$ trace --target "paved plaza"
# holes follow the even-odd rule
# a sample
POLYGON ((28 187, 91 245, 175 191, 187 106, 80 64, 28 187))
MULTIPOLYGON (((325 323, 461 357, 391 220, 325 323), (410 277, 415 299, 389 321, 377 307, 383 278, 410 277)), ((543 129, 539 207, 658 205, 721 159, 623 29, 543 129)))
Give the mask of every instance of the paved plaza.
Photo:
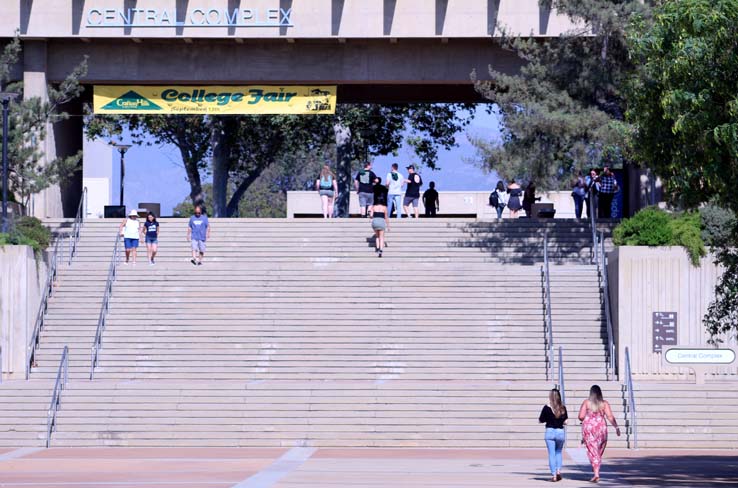
MULTIPOLYGON (((95 487, 138 488, 161 487, 213 488, 219 487, 262 488, 354 487, 359 488, 415 487, 431 488, 468 487, 514 487, 543 486, 548 480, 545 449, 396 449, 346 449, 297 447, 292 449, 156 448, 69 448, 0 450, 0 487, 29 487, 50 488, 95 487)), ((639 451, 610 450, 605 459, 600 486, 686 487, 738 487, 738 451, 643 450, 639 451)), ((567 449, 562 486, 589 486, 590 472, 583 449, 567 449)))

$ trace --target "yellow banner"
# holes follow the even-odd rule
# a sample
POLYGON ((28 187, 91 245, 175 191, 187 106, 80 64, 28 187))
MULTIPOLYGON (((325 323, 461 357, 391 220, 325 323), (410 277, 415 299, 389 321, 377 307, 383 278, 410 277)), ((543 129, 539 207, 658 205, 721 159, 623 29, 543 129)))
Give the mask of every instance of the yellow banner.
POLYGON ((204 114, 218 115, 237 114, 335 114, 337 86, 186 86, 124 86, 94 85, 94 113, 99 114, 204 114))

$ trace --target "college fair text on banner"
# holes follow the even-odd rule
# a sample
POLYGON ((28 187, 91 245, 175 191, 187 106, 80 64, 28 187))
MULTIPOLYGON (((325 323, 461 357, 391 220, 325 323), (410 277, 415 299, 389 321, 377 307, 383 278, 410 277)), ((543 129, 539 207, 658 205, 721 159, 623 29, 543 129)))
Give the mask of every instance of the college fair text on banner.
POLYGON ((157 86, 130 86, 94 85, 94 114, 204 114, 220 115, 235 114, 335 114, 337 94, 336 86, 218 86, 206 85, 184 86, 175 85, 157 86))

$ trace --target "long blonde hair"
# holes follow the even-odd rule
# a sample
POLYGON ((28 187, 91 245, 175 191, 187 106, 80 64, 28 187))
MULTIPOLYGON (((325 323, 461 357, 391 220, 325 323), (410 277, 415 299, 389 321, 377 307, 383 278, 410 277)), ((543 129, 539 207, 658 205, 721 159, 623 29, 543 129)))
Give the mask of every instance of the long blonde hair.
POLYGON ((329 165, 325 164, 321 170, 320 175, 321 178, 325 178, 329 176, 330 176, 334 179, 336 178, 335 175, 330 168, 329 165))
POLYGON ((563 405, 560 392, 558 389, 555 388, 550 391, 549 395, 549 399, 550 405, 554 415, 557 419, 563 416, 566 411, 566 407, 563 405))
POLYGON ((594 412, 597 412, 601 409, 604 402, 603 396, 601 388, 597 385, 593 385, 590 389, 588 401, 589 403, 589 409, 594 412))

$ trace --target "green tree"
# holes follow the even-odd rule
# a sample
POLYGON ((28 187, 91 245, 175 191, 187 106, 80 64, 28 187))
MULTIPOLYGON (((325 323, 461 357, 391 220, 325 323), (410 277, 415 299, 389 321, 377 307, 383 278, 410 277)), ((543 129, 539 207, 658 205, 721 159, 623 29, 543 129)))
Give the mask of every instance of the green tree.
MULTIPOLYGON (((254 218, 285 218, 287 209, 287 192, 295 190, 313 190, 316 176, 327 159, 332 161, 335 157, 335 149, 332 145, 307 151, 300 150, 281 159, 264 170, 249 187, 239 202, 237 211, 230 216, 254 218)), ((191 199, 188 198, 176 206, 174 210, 175 215, 188 216, 192 214, 194 209, 191 199)), ((213 185, 206 182, 203 186, 204 204, 208 208, 213 208, 213 185)), ((236 184, 233 180, 226 191, 226 199, 232 199, 236 184)))
MULTIPOLYGON (((77 97, 84 91, 79 79, 86 75, 87 69, 86 59, 74 68, 62 83, 57 86, 47 86, 48 100, 43 100, 39 97, 23 97, 23 82, 11 82, 10 75, 11 67, 17 63, 22 51, 20 39, 16 38, 7 44, 0 55, 0 91, 17 92, 20 96, 10 104, 8 141, 9 179, 9 191, 15 195, 16 200, 27 209, 31 196, 65 179, 78 169, 81 158, 81 151, 72 156, 45 160, 43 148, 51 124, 68 119, 69 114, 59 108, 77 97)), ((0 126, 0 138, 2 134, 0 126)))
POLYGON ((646 7, 638 0, 543 0, 542 4, 568 16, 578 28, 548 42, 503 35, 503 46, 516 53, 524 64, 519 74, 509 75, 490 69, 491 81, 476 81, 477 91, 498 105, 502 123, 502 138, 498 141, 477 137, 470 138, 478 150, 478 160, 483 168, 494 170, 507 179, 535 180, 540 188, 559 189, 568 184, 576 170, 605 165, 618 166, 624 164, 630 128, 624 123, 625 103, 622 87, 633 67, 629 56, 626 38, 628 19, 637 12, 645 12, 646 7))
MULTIPOLYGON (((637 160, 650 165, 663 178, 672 201, 684 207, 691 207, 713 200, 734 212, 738 211, 738 192, 734 189, 738 176, 738 35, 738 3, 734 0, 676 0, 662 3, 655 9, 653 20, 639 19, 634 25, 631 37, 633 59, 638 68, 631 81, 629 95, 628 119, 634 124, 633 153, 637 160)), ((734 227, 726 240, 715 247, 717 255, 725 270, 716 290, 717 299, 711 305, 704 320, 714 338, 727 331, 738 331, 738 251, 738 233, 734 227)))
POLYGON ((211 202, 213 216, 232 216, 238 214, 240 202, 251 186, 267 168, 274 164, 288 162, 296 166, 303 163, 291 155, 309 153, 318 148, 335 145, 335 157, 340 188, 338 205, 347 216, 353 169, 367 158, 396 152, 405 140, 412 146, 422 162, 430 167, 435 167, 439 149, 453 147, 456 143, 456 136, 471 120, 473 106, 460 104, 377 105, 366 104, 340 104, 334 116, 288 116, 282 115, 206 117, 202 116, 90 116, 87 120, 88 137, 117 138, 127 129, 136 144, 169 143, 179 148, 191 187, 190 197, 194 205, 205 203, 202 181, 211 173, 213 180, 211 202))
POLYGON ((349 199, 352 188, 352 173, 362 162, 381 155, 396 154, 405 141, 413 149, 422 164, 430 168, 436 168, 439 149, 449 149, 457 145, 456 137, 472 120, 475 106, 468 104, 415 104, 393 105, 361 104, 346 104, 339 106, 331 123, 333 130, 332 137, 336 147, 337 171, 339 194, 336 204, 339 216, 348 216, 349 199))
POLYGON ((211 153, 211 129, 208 118, 197 115, 181 115, 159 116, 150 115, 108 116, 94 115, 88 114, 85 122, 87 137, 91 139, 101 137, 112 140, 121 136, 127 129, 134 144, 172 144, 179 150, 190 187, 190 199, 194 205, 203 205, 205 200, 202 181, 209 168, 208 164, 211 153))

